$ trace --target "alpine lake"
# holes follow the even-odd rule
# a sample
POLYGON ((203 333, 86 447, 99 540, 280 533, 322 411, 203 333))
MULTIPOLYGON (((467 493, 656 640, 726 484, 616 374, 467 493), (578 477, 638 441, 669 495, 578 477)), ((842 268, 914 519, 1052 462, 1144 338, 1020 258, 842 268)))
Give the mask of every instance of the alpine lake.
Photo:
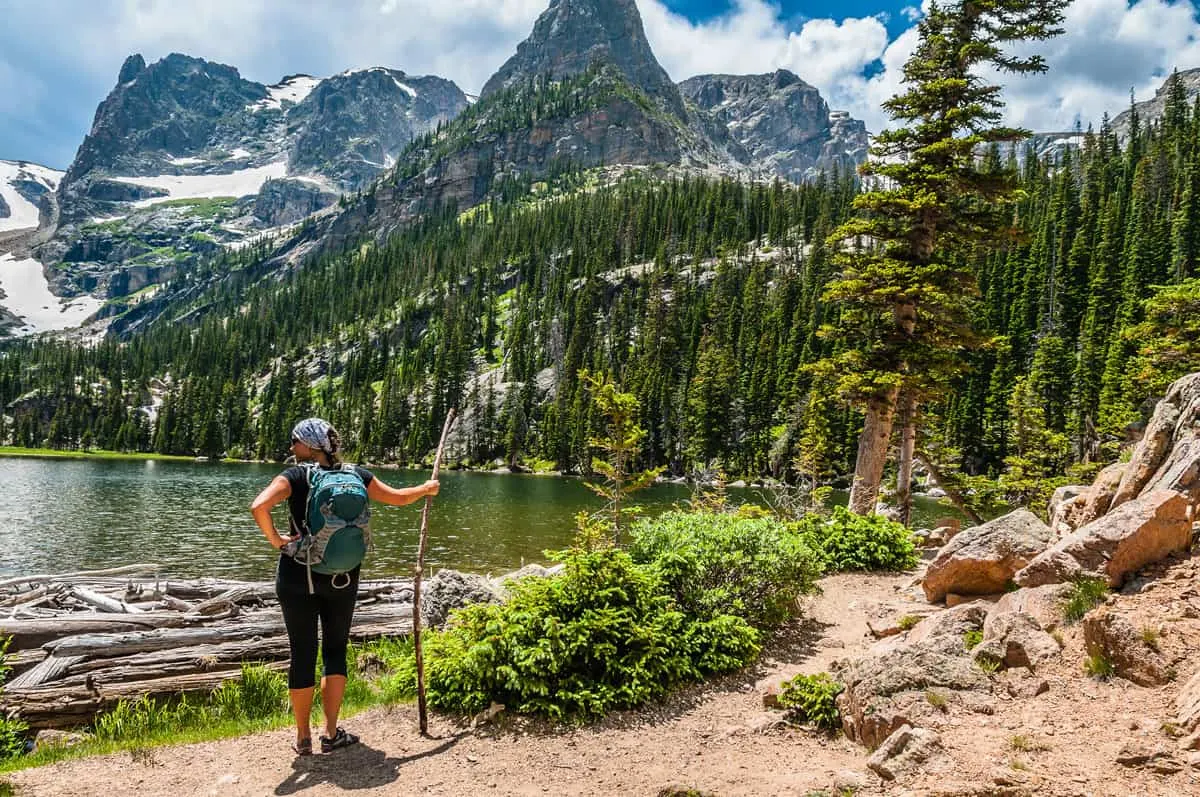
MULTIPOLYGON (((277 464, 212 463, 153 460, 75 460, 23 457, 0 457, 0 502, 0 578, 101 569, 140 563, 158 563, 163 577, 188 578, 207 576, 258 581, 272 579, 277 555, 264 540, 247 510, 252 500, 284 467, 277 464)), ((568 547, 575 533, 575 513, 599 511, 603 504, 579 479, 555 476, 442 471, 440 494, 433 500, 429 520, 426 566, 497 575, 531 562, 547 563, 546 551, 568 547)), ((364 578, 409 574, 416 558, 423 499, 405 507, 372 506, 373 550, 364 566, 364 578)), ((661 483, 635 495, 633 500, 650 516, 687 504, 693 492, 684 484, 661 483)), ((955 512, 937 501, 917 495, 913 521, 919 526, 955 512)), ((420 484, 430 472, 381 468, 372 471, 387 484, 398 487, 420 484)), ((729 488, 729 502, 767 504, 762 489, 729 488)), ((274 509, 277 528, 287 529, 286 501, 274 509)), ((845 492, 832 498, 845 503, 845 492)))

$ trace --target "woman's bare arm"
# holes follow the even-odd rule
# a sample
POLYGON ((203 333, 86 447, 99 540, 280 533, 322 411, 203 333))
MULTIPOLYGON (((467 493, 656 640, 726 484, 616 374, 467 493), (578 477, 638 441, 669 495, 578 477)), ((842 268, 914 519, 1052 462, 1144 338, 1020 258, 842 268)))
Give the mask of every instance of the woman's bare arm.
POLYGON ((399 506, 410 504, 428 495, 437 495, 440 483, 436 480, 429 480, 418 486, 406 488, 394 488, 384 483, 377 477, 372 479, 367 488, 369 498, 388 505, 399 506))
POLYGON ((289 538, 282 535, 275 529, 270 513, 273 507, 291 496, 291 488, 288 480, 281 475, 275 477, 258 495, 251 504, 250 509, 256 523, 269 543, 277 550, 288 543, 289 538))

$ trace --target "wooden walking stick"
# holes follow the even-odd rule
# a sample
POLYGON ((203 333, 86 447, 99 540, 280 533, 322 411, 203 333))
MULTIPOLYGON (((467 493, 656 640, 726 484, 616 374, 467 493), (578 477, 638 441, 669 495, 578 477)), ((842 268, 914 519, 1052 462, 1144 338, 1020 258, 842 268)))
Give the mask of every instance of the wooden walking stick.
MULTIPOLYGON (((427 495, 422 512, 418 550, 413 582, 413 635, 417 680, 417 694, 420 734, 427 735, 428 726, 421 633, 421 617, 420 590, 427 540, 429 511, 432 503, 432 496, 427 495)), ((446 438, 456 416, 453 408, 448 411, 436 453, 432 473, 432 479, 437 481, 446 438)))

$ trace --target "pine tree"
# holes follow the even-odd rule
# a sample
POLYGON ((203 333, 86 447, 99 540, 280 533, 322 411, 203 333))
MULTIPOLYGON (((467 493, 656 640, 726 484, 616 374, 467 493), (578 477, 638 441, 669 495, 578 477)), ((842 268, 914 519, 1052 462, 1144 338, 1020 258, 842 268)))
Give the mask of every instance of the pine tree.
POLYGON ((973 247, 989 242, 1004 225, 1001 209, 1016 196, 1012 173, 980 168, 975 155, 981 145, 1020 138, 1025 131, 998 126, 1002 105, 999 86, 987 84, 978 73, 987 66, 1014 73, 1034 73, 1046 70, 1043 57, 1014 55, 1005 48, 1058 35, 1063 14, 1054 0, 968 0, 946 7, 933 5, 919 26, 920 43, 903 70, 908 89, 887 101, 884 108, 903 125, 878 136, 863 174, 878 186, 854 199, 859 215, 833 234, 842 273, 826 290, 826 297, 845 306, 841 334, 854 333, 854 346, 836 362, 844 376, 839 389, 865 411, 850 501, 851 510, 862 515, 874 511, 894 417, 903 390, 909 407, 961 368, 961 349, 976 343, 970 326, 971 298, 976 292, 975 274, 963 263, 973 247))

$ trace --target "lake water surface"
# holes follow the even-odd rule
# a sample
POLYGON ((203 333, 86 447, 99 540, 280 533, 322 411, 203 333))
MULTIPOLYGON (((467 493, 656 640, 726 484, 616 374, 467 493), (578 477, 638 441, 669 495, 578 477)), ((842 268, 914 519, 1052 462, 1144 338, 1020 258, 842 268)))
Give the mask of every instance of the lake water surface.
MULTIPOLYGON (((163 574, 178 577, 212 576, 256 580, 272 579, 276 556, 254 524, 247 508, 257 492, 283 469, 280 465, 137 461, 0 458, 0 576, 66 572, 151 562, 163 565, 163 574)), ((525 562, 545 562, 543 550, 567 547, 573 535, 575 512, 599 510, 602 502, 577 479, 543 476, 442 472, 442 488, 430 514, 428 565, 497 574, 518 568, 525 562)), ((369 577, 407 574, 415 561, 422 501, 405 507, 373 506, 372 527, 376 547, 364 570, 369 577)), ((636 496, 651 515, 687 501, 691 494, 686 486, 662 483, 636 496)), ((378 476, 393 486, 411 486, 428 478, 428 471, 379 469, 378 476)), ((918 523, 947 513, 945 508, 931 502, 917 503, 918 523)), ((729 490, 732 501, 762 502, 758 490, 729 490)), ((283 504, 276 508, 276 527, 287 528, 283 504)))

